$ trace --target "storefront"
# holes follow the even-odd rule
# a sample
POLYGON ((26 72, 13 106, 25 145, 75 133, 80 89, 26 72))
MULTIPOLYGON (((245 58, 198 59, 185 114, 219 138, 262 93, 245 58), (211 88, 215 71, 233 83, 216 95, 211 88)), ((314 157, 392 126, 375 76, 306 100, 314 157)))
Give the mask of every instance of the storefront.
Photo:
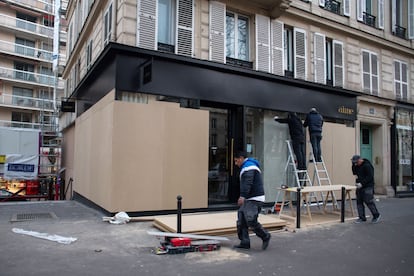
POLYGON ((414 166, 413 162, 414 158, 414 153, 413 149, 414 143, 414 111, 413 107, 403 106, 400 105, 395 108, 394 117, 395 115, 395 122, 392 133, 394 142, 392 143, 394 147, 392 150, 393 154, 392 167, 392 185, 395 190, 396 196, 400 197, 407 196, 414 196, 414 166))
MULTIPOLYGON (((351 172, 344 169, 355 150, 356 94, 346 90, 231 66, 110 43, 90 72, 78 86, 72 97, 76 102, 77 121, 74 140, 84 141, 85 145, 100 131, 106 136, 116 139, 107 144, 111 147, 106 158, 90 159, 81 164, 84 152, 94 150, 89 147, 100 147, 94 144, 81 149, 82 145, 75 144, 75 164, 73 180, 75 192, 111 212, 120 210, 137 211, 150 211, 174 208, 174 193, 169 194, 172 200, 154 203, 154 198, 136 199, 151 186, 150 194, 156 192, 159 186, 164 191, 180 190, 188 181, 187 192, 191 193, 191 199, 198 197, 190 207, 195 209, 236 203, 239 193, 239 175, 233 161, 235 151, 244 150, 261 162, 265 184, 266 202, 275 201, 277 190, 284 180, 284 171, 288 155, 286 141, 289 137, 287 125, 274 122, 274 116, 285 117, 289 111, 297 112, 303 120, 312 107, 316 107, 325 119, 322 147, 325 160, 334 183, 349 183, 353 181, 351 172), (170 168, 176 166, 164 160, 161 165, 148 166, 141 176, 154 169, 154 174, 148 176, 149 183, 128 184, 128 189, 138 191, 129 201, 126 193, 121 200, 115 192, 108 196, 103 190, 116 190, 113 174, 101 179, 102 171, 96 177, 87 166, 102 167, 104 162, 124 164, 123 158, 131 159, 138 164, 142 155, 137 153, 137 157, 117 157, 118 140, 124 142, 123 146, 130 148, 129 154, 138 147, 156 160, 143 136, 153 131, 154 135, 169 129, 169 138, 155 146, 159 159, 180 160, 184 168, 193 167, 193 172, 201 172, 173 182, 172 177, 176 175, 170 168), (108 121, 118 124, 130 124, 121 127, 129 133, 118 138, 119 133, 110 133, 121 126, 108 127, 108 121), (121 121, 122 113, 131 113, 127 122, 121 121), (89 131, 93 127, 99 128, 90 133, 91 137, 86 140, 85 131, 89 131), (156 168, 161 176, 158 183, 154 180, 156 168), (136 137, 130 146, 126 140, 136 133, 136 137), (167 118, 158 115, 168 110, 172 112, 167 118), (170 145, 166 152, 157 152, 166 145, 170 145), (196 145, 192 150, 184 150, 191 145, 196 145), (191 136, 207 134, 197 139, 191 136), (143 116, 152 116, 143 121, 143 116), (118 106, 126 106, 117 110, 118 106), (106 121, 100 121, 106 116, 106 121)), ((124 166, 117 169, 111 164, 114 174, 119 170, 126 179, 129 172, 124 166)))

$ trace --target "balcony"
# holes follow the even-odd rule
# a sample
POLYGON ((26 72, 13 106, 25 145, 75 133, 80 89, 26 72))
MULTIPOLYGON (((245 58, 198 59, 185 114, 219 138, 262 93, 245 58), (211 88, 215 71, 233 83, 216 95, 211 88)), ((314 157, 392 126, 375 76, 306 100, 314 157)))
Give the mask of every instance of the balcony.
POLYGON ((325 5, 324 9, 339 15, 341 14, 341 6, 340 8, 341 3, 337 1, 333 0, 325 0, 325 5))
POLYGON ((363 23, 370 26, 375 28, 376 26, 376 18, 375 16, 365 12, 363 12, 363 23))
POLYGON ((12 3, 13 3, 25 6, 30 7, 37 10, 49 12, 49 13, 53 14, 54 10, 54 6, 53 2, 55 1, 51 0, 47 1, 48 0, 40 0, 36 1, 30 0, 10 0, 7 2, 12 3))
POLYGON ((54 101, 52 100, 33 97, 18 96, 16 95, 0 93, 0 106, 4 106, 8 107, 39 110, 44 110, 50 112, 54 111, 54 101))
POLYGON ((289 8, 292 1, 290 0, 240 0, 236 2, 240 2, 249 5, 254 5, 264 9, 268 11, 271 18, 277 18, 279 17, 289 8))
POLYGON ((19 31, 36 36, 42 36, 46 39, 53 39, 53 28, 38 24, 28 21, 23 20, 3 14, 0 13, 0 26, 4 26, 14 30, 19 31))
POLYGON ((406 39, 406 31, 407 29, 401 26, 397 25, 396 24, 393 32, 393 34, 396 36, 403 39, 406 39))
MULTIPOLYGON (((0 67, 0 79, 9 80, 9 81, 18 82, 40 86, 44 86, 54 88, 55 84, 55 76, 51 75, 41 74, 28 71, 18 70, 4 67, 0 67)), ((59 81, 57 84, 58 88, 62 89, 64 88, 63 83, 59 81)))
POLYGON ((44 131, 53 132, 57 132, 58 128, 57 124, 52 124, 36 123, 28 122, 16 121, 12 121, 0 120, 0 127, 22 128, 29 129, 36 129, 44 131))
POLYGON ((23 45, 0 40, 0 52, 11 55, 22 56, 20 57, 25 57, 38 61, 46 62, 51 63, 53 58, 53 53, 50 51, 48 51, 37 48, 30 47, 23 45))

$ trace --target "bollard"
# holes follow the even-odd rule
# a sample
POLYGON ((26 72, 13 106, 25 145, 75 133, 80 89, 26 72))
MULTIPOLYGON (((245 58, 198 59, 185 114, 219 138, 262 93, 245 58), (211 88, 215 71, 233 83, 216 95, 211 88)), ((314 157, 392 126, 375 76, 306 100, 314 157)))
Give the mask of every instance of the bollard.
POLYGON ((296 228, 300 229, 300 217, 301 201, 301 188, 297 188, 297 210, 296 215, 297 213, 296 224, 296 228))
POLYGON ((182 224, 182 197, 183 196, 179 195, 177 197, 177 233, 181 233, 182 232, 181 228, 182 224))
POLYGON ((341 204, 341 223, 344 223, 345 219, 345 200, 346 196, 345 193, 346 195, 345 187, 342 187, 341 192, 341 201, 342 199, 341 204))

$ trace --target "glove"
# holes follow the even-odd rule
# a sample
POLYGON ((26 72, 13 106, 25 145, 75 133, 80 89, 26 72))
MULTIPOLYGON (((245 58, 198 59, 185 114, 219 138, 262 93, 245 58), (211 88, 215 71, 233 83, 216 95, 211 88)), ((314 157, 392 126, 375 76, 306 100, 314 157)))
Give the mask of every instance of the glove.
POLYGON ((357 188, 358 189, 362 188, 362 184, 361 183, 357 183, 355 184, 357 188))

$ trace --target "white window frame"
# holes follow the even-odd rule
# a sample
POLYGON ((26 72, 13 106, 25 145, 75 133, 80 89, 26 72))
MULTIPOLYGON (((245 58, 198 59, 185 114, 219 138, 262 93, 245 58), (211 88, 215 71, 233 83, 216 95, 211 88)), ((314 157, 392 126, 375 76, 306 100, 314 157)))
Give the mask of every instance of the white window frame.
POLYGON ((396 99, 407 100, 409 99, 409 95, 408 76, 409 76, 408 71, 408 64, 405 62, 398 60, 394 60, 394 91, 396 99), (395 67, 397 66, 398 64, 399 70, 399 76, 397 76, 397 72, 395 67), (397 93, 397 86, 399 86, 399 89, 401 94, 399 96, 397 93), (404 79, 403 70, 403 66, 405 66, 405 82, 404 79), (404 97, 404 90, 406 91, 406 95, 404 97))
POLYGON ((108 44, 111 39, 113 26, 112 27, 113 9, 113 3, 111 2, 105 11, 103 19, 103 40, 104 46, 108 44))
POLYGON ((361 73, 362 71, 361 77, 362 91, 364 92, 368 92, 372 95, 379 95, 380 93, 379 80, 379 57, 377 53, 368 50, 362 49, 361 58, 361 64, 362 68, 361 73), (368 54, 369 56, 369 66, 368 71, 364 71, 364 53, 368 54), (370 81, 368 90, 365 89, 364 76, 364 75, 368 75, 370 81), (376 68, 377 74, 374 74, 373 71, 372 64, 372 60, 375 55, 376 59, 376 68), (376 79, 377 84, 376 84, 378 91, 374 91, 373 88, 373 79, 376 79))
POLYGON ((86 67, 88 71, 92 65, 92 61, 93 41, 94 40, 90 39, 87 44, 86 49, 86 67))
MULTIPOLYGON (((227 13, 230 13, 234 15, 235 23, 234 25, 235 29, 234 31, 235 35, 235 39, 234 37, 235 42, 234 57, 229 57, 232 58, 246 61, 250 61, 250 36, 251 38, 250 31, 250 17, 246 15, 231 11, 226 11, 226 19, 227 17, 227 13), (247 48, 246 59, 242 59, 240 58, 238 48, 239 50, 238 43, 238 25, 239 17, 242 17, 247 19, 247 28, 248 28, 247 32, 247 36, 246 43, 247 43, 246 48, 247 48)), ((227 58, 227 44, 225 44, 225 52, 227 58)), ((227 29, 225 29, 225 34, 227 34, 227 29)))
POLYGON ((408 23, 408 38, 410 39, 414 39, 414 0, 408 0, 408 19, 407 17, 408 23))
POLYGON ((314 73, 314 82, 324 84, 326 84, 327 75, 326 68, 326 63, 327 59, 326 52, 326 38, 324 34, 314 32, 314 37, 313 49, 314 73))
POLYGON ((344 54, 344 46, 343 42, 336 40, 332 40, 332 53, 333 79, 333 85, 337 87, 344 87, 345 79, 345 70, 344 65, 345 67, 344 54), (341 46, 341 52, 337 53, 336 47, 334 46, 339 45, 341 46), (337 55, 340 55, 341 59, 341 63, 336 59, 337 55), (336 77, 339 75, 341 79, 340 80, 336 77))

